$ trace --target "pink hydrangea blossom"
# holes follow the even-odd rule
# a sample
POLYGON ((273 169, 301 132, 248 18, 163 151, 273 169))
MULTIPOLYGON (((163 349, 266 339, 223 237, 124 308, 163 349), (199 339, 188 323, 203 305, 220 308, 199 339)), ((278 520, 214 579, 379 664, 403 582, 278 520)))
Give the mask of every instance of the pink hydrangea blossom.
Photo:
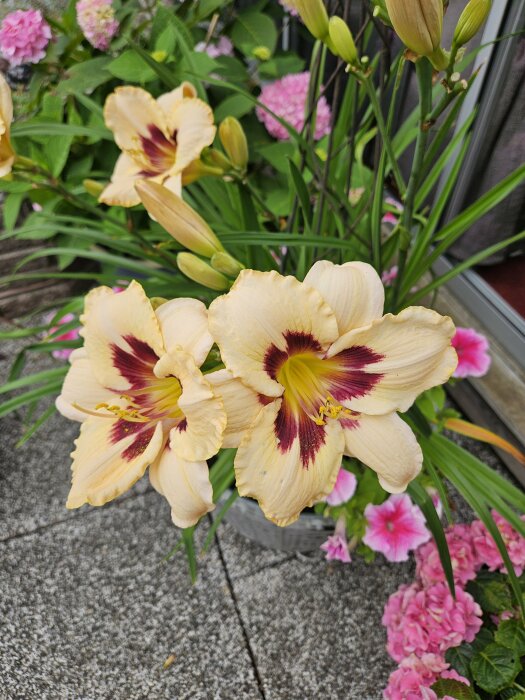
POLYGON ((207 43, 203 41, 195 45, 195 51, 206 53, 212 58, 216 58, 220 56, 233 56, 233 45, 229 37, 222 35, 216 43, 207 43))
MULTIPOLYGON (((277 115, 285 120, 299 132, 303 129, 304 124, 310 77, 310 72, 301 73, 288 75, 279 80, 264 86, 258 100, 277 115)), ((330 108, 324 96, 321 96, 317 103, 315 138, 318 140, 330 132, 331 118, 330 108)), ((269 134, 279 140, 289 140, 288 131, 271 115, 261 107, 257 107, 256 112, 258 119, 263 122, 269 134)))
MULTIPOLYGON (((80 326, 48 339, 52 342, 68 341, 77 340, 79 337, 80 326)), ((49 334, 52 335, 59 330, 61 326, 67 324, 76 319, 76 318, 72 313, 68 313, 59 320, 57 325, 50 329, 49 334)), ((67 360, 73 351, 72 347, 52 351, 52 356, 56 358, 56 359, 67 360)))
POLYGON ((326 542, 321 545, 321 549, 326 552, 326 560, 331 561, 336 560, 345 563, 350 563, 351 561, 346 534, 346 524, 345 517, 341 516, 337 521, 334 535, 330 536, 326 542))
POLYGON ((281 5, 290 15, 295 16, 299 16, 297 10, 296 10, 291 2, 287 2, 287 0, 279 0, 279 1, 281 5))
POLYGON ((355 493, 357 486, 357 480, 354 474, 341 467, 339 471, 335 485, 333 490, 326 499, 326 502, 331 506, 338 506, 343 504, 350 500, 355 493))
POLYGON ((363 542, 374 551, 383 553, 387 560, 394 562, 406 561, 411 550, 415 549, 430 539, 430 534, 425 525, 425 519, 419 508, 413 504, 409 496, 405 494, 391 495, 382 505, 369 504, 363 512, 368 522, 363 542))
POLYGON ((451 668, 446 670, 442 671, 439 677, 443 679, 455 680, 464 684, 470 687, 470 681, 466 678, 462 676, 454 669, 451 668))
POLYGON ((491 363, 491 359, 488 353, 489 348, 489 344, 485 336, 481 335, 471 328, 465 328, 457 327, 456 332, 452 340, 452 345, 456 350, 458 357, 458 365, 453 376, 463 378, 470 376, 477 377, 484 376, 489 370, 491 363))
MULTIPOLYGON (((437 695, 430 687, 439 679, 454 679, 469 685, 469 681, 461 676, 454 670, 449 668, 449 664, 444 661, 442 657, 432 654, 423 654, 421 658, 413 654, 402 661, 398 669, 391 674, 388 685, 384 692, 384 700, 437 700, 437 695)), ((444 700, 450 697, 445 696, 444 700)))
MULTIPOLYGON (((465 586, 467 582, 476 578, 477 561, 472 542, 470 526, 466 525, 455 525, 448 528, 445 534, 449 549, 455 582, 461 586, 465 586)), ((436 543, 432 540, 420 547, 416 553, 417 575, 424 586, 429 586, 446 580, 436 543)))
POLYGON ((13 67, 26 63, 37 63, 45 57, 46 49, 52 37, 51 29, 39 10, 17 10, 7 15, 2 22, 0 29, 0 51, 13 67))
MULTIPOLYGON (((506 573, 503 560, 495 542, 483 523, 479 521, 473 521, 471 528, 472 541, 478 566, 486 565, 491 571, 499 570, 506 573)), ((525 568, 525 538, 515 531, 509 523, 496 511, 492 511, 492 515, 500 532, 517 575, 521 576, 525 568)))
POLYGON ((84 35, 91 45, 100 50, 105 51, 108 49, 111 40, 115 35, 119 28, 119 23, 115 16, 112 0, 81 0, 76 4, 77 22, 84 35))
POLYGON ((456 588, 456 599, 453 598, 446 583, 438 583, 428 588, 423 588, 416 582, 410 586, 404 586, 396 593, 392 595, 386 605, 383 622, 387 629, 387 649, 392 658, 399 662, 412 654, 420 657, 428 652, 442 657, 448 648, 459 646, 463 641, 472 642, 482 625, 482 610, 471 596, 460 588, 456 588))
POLYGON ((395 265, 388 270, 383 271, 381 278, 382 282, 385 287, 390 287, 396 279, 398 274, 398 267, 399 266, 395 265))

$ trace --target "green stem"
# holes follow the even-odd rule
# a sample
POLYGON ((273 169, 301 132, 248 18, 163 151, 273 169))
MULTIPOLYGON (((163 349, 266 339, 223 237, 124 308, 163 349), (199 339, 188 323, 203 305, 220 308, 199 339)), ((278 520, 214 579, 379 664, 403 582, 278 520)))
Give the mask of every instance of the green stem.
POLYGON ((409 249, 411 242, 411 235, 414 219, 415 200, 427 145, 429 132, 428 118, 432 110, 432 64, 425 58, 421 58, 416 63, 416 71, 419 89, 420 113, 419 128, 411 172, 405 199, 404 208, 401 224, 401 231, 398 264, 398 272, 394 287, 392 304, 394 311, 397 309, 400 292, 409 249))

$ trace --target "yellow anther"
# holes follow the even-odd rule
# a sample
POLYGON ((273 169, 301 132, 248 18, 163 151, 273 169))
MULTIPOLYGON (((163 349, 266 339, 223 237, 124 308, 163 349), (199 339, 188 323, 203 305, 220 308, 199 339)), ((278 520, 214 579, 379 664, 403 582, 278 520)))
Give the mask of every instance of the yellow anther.
POLYGON ((95 410, 105 409, 108 408, 108 404, 103 402, 104 403, 99 403, 99 404, 95 406, 95 410))

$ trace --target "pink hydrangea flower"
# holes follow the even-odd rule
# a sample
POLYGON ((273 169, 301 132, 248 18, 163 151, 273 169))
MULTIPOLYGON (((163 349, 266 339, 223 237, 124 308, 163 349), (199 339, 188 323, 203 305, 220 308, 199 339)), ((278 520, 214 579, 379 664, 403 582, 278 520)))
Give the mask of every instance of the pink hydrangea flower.
POLYGON ((458 355, 458 365, 453 376, 463 378, 470 376, 477 377, 484 376, 489 370, 491 363, 491 359, 488 353, 489 347, 488 341, 486 337, 476 332, 474 329, 457 327, 456 332, 451 342, 458 355))
POLYGON ((399 266, 395 265, 388 270, 383 271, 381 279, 384 286, 386 287, 390 287, 396 279, 398 274, 398 267, 399 266))
POLYGON ((46 49, 52 37, 51 29, 39 10, 18 10, 7 15, 2 22, 0 29, 0 51, 13 67, 26 63, 37 63, 45 57, 46 49))
MULTIPOLYGON (((299 132, 303 129, 310 77, 310 72, 301 73, 288 75, 279 80, 264 86, 258 100, 277 115, 285 120, 299 132)), ((317 104, 317 112, 315 138, 318 140, 330 132, 331 118, 330 108, 324 96, 321 96, 317 104)), ((258 119, 263 122, 269 134, 279 140, 289 140, 288 131, 272 116, 263 108, 257 106, 256 111, 258 119)))
POLYGON ((333 490, 326 499, 326 502, 331 506, 338 506, 343 504, 350 500, 355 493, 357 486, 357 480, 354 474, 341 467, 339 471, 335 485, 333 490))
MULTIPOLYGON (((77 340, 79 337, 80 326, 53 337, 50 342, 68 341, 77 340)), ((49 332, 51 335, 60 329, 60 326, 71 322, 76 318, 72 313, 68 313, 58 321, 58 325, 51 328, 49 332)), ((73 351, 71 348, 66 348, 52 351, 52 356, 56 358, 56 359, 67 360, 73 351)))
MULTIPOLYGON (((441 672, 439 678, 446 679, 455 680, 464 684, 470 687, 470 681, 466 678, 462 676, 454 669, 450 668, 441 672)), ((450 696, 445 696, 448 697, 450 696)))
POLYGON ((368 522, 363 542, 374 551, 383 553, 387 560, 394 562, 406 561, 411 550, 415 549, 430 539, 430 534, 425 525, 425 519, 420 509, 413 504, 409 496, 405 494, 391 495, 382 505, 369 504, 363 512, 368 522))
POLYGON ((80 0, 76 6, 77 22, 85 37, 91 45, 100 50, 105 51, 108 49, 111 40, 117 32, 119 28, 119 23, 115 16, 112 0, 80 0))
MULTIPOLYGON (((465 586, 467 582, 475 578, 478 565, 472 542, 471 530, 468 525, 455 525, 447 528, 445 535, 449 548, 455 583, 461 586, 465 586)), ((417 566, 417 575, 424 586, 429 586, 446 580, 435 541, 432 540, 420 547, 415 554, 417 566)))
POLYGON ((345 517, 341 516, 337 522, 334 535, 330 536, 326 542, 322 544, 320 548, 326 552, 326 560, 331 561, 336 560, 345 563, 350 563, 351 561, 346 534, 346 524, 345 517))
POLYGON ((199 42, 195 47, 195 51, 207 53, 211 58, 216 58, 220 56, 233 56, 233 45, 230 39, 226 36, 221 36, 217 43, 213 43, 199 42))
POLYGON ((401 662, 399 668, 390 675, 388 686, 384 691, 383 696, 386 700, 437 700, 437 696, 430 688, 441 672, 448 668, 448 664, 439 656, 432 654, 424 654, 421 659, 412 654, 401 662))
POLYGON ((420 657, 428 652, 442 657, 448 648, 459 646, 463 641, 472 642, 482 625, 482 610, 471 596, 460 588, 456 588, 456 599, 453 598, 446 584, 439 583, 425 589, 416 583, 409 586, 404 586, 396 593, 392 595, 386 605, 383 622, 387 629, 387 649, 392 658, 399 662, 412 654, 420 657))
MULTIPOLYGON (((495 542, 483 523, 479 521, 473 521, 471 528, 472 541, 478 566, 486 565, 491 571, 499 570, 506 573, 503 560, 495 542)), ((521 576, 525 568, 525 539, 518 533, 511 526, 498 512, 492 511, 493 517, 500 532, 517 575, 521 576)), ((525 520, 525 516, 521 517, 525 520)))

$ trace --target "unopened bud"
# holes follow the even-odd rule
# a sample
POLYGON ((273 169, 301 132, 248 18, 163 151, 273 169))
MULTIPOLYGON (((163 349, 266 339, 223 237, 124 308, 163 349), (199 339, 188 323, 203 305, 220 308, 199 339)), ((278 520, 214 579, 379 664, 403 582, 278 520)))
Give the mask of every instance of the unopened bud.
POLYGON ((146 209, 155 220, 183 246, 196 253, 210 258, 214 253, 225 250, 217 237, 205 221, 188 205, 177 195, 165 187, 150 180, 141 180, 135 186, 137 192, 146 209))
POLYGON ((374 17, 380 19, 384 23, 391 26, 391 24, 387 9, 386 8, 385 0, 371 0, 374 7, 373 14, 374 17))
POLYGON ((84 188, 89 194, 98 199, 101 194, 105 188, 102 184, 94 180, 90 179, 84 179, 83 184, 84 188))
POLYGON ((413 52, 421 56, 431 57, 439 49, 442 35, 443 21, 443 0, 385 0, 385 4, 391 22, 396 32, 405 45, 413 52))
POLYGON ((230 282, 224 275, 214 269, 206 262, 191 253, 183 252, 177 255, 177 264, 181 272, 194 281, 203 286, 216 291, 227 291, 230 287, 230 282))
POLYGON ((245 269, 243 265, 231 255, 225 252, 220 252, 213 255, 210 261, 213 268, 227 276, 235 279, 242 270, 245 269))
POLYGON ((241 170, 245 170, 248 162, 248 145, 245 133, 240 123, 236 118, 229 116, 223 120, 219 127, 219 136, 222 144, 232 164, 237 168, 241 170))
POLYGON ((151 53, 151 57, 158 63, 162 63, 167 59, 168 55, 167 51, 161 50, 156 50, 151 53))
POLYGON ((358 61, 358 54, 352 34, 346 22, 340 17, 334 16, 329 19, 329 35, 336 54, 349 64, 355 65, 358 61))
POLYGON ((312 35, 318 39, 323 40, 328 36, 329 30, 329 21, 326 9, 322 0, 289 0, 288 4, 299 13, 302 20, 312 35))
POLYGON ((221 170, 223 174, 231 170, 231 162, 225 157, 223 153, 216 149, 212 148, 206 148, 201 154, 201 159, 205 165, 221 170))
POLYGON ((478 32, 484 24, 491 9, 492 4, 491 0, 470 0, 463 11, 459 19, 454 35, 454 43, 459 47, 463 46, 469 42, 478 32))
POLYGON ((258 59, 262 61, 268 61, 271 57, 271 51, 268 47, 264 46, 256 46, 252 51, 253 56, 258 59))

